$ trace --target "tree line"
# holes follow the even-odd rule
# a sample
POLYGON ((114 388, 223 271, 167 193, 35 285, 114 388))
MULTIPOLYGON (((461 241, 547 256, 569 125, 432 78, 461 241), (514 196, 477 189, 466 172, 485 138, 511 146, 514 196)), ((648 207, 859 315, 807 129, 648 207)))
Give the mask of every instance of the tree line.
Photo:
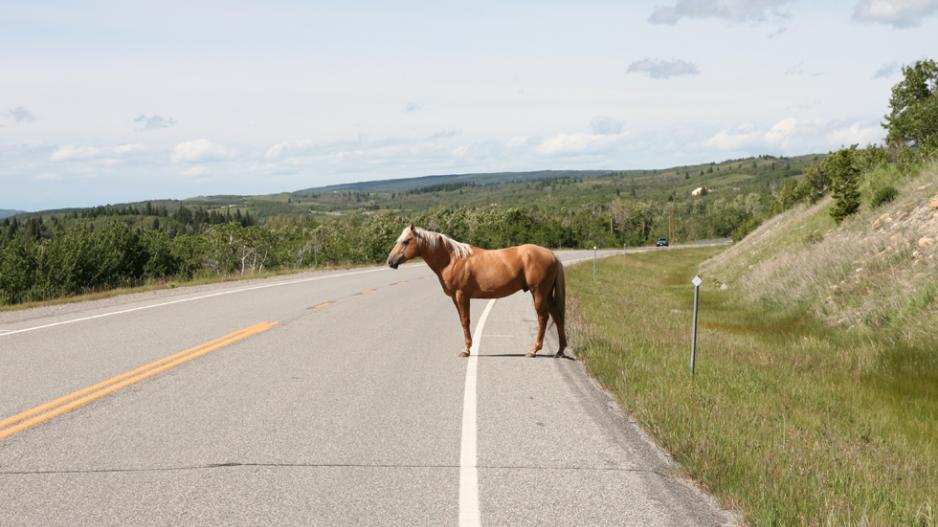
POLYGON ((149 282, 250 274, 272 270, 313 268, 328 265, 381 263, 403 227, 410 221, 482 247, 492 248, 531 243, 557 248, 642 245, 659 236, 692 239, 729 236, 746 219, 764 213, 772 199, 753 193, 746 196, 674 200, 663 203, 616 199, 607 205, 554 210, 536 207, 439 207, 404 217, 397 211, 361 212, 300 218, 290 216, 272 217, 262 224, 247 223, 244 215, 230 214, 225 222, 223 213, 181 209, 173 213, 133 214, 121 209, 49 218, 7 219, 0 223, 0 303, 8 304, 48 299, 118 287, 135 286, 149 282))
POLYGON ((556 248, 618 247, 644 245, 661 236, 682 240, 728 237, 741 238, 764 219, 802 201, 815 201, 830 193, 835 200, 830 214, 839 221, 859 209, 864 183, 872 206, 896 197, 891 178, 876 174, 910 173, 938 152, 938 68, 933 61, 922 61, 903 69, 905 78, 893 88, 890 114, 886 116, 887 146, 847 147, 817 160, 800 178, 788 177, 776 190, 733 195, 718 193, 697 197, 687 195, 640 199, 634 194, 619 195, 606 204, 582 203, 575 206, 552 208, 537 206, 438 207, 407 215, 387 210, 301 216, 273 216, 260 223, 249 212, 225 207, 210 210, 180 206, 171 212, 160 205, 97 207, 53 215, 6 219, 0 222, 0 304, 14 304, 152 282, 250 274, 271 270, 315 268, 323 266, 382 262, 404 225, 411 222, 481 247, 493 248, 530 243, 556 248))

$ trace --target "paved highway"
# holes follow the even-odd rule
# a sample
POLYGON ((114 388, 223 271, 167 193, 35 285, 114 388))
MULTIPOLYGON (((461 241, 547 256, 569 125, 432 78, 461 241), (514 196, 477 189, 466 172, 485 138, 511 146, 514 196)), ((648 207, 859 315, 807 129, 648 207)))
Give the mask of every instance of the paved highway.
MULTIPOLYGON (((713 500, 676 475, 674 466, 585 374, 580 362, 548 358, 557 345, 553 327, 540 359, 524 358, 537 330, 530 295, 520 293, 496 302, 473 300, 472 319, 478 350, 473 359, 458 358, 463 339, 455 310, 430 270, 422 263, 400 267, 324 272, 128 295, 104 300, 0 313, 0 525, 720 525, 734 521, 713 500)), ((566 262, 590 256, 589 252, 563 252, 566 262)))

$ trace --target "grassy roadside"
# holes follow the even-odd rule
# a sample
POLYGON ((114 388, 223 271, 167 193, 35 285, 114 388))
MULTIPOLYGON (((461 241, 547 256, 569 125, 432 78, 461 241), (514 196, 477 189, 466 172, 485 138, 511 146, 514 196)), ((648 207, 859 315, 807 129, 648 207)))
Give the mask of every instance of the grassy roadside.
POLYGON ((741 300, 734 292, 702 287, 697 378, 692 383, 688 372, 692 287, 689 282, 701 262, 724 248, 709 248, 657 252, 614 257, 599 262, 596 282, 592 282, 591 265, 569 268, 573 344, 591 372, 695 478, 716 494, 727 506, 740 510, 747 522, 756 525, 938 525, 938 354, 932 349, 900 349, 872 339, 838 332, 810 317, 804 310, 773 311, 741 300))

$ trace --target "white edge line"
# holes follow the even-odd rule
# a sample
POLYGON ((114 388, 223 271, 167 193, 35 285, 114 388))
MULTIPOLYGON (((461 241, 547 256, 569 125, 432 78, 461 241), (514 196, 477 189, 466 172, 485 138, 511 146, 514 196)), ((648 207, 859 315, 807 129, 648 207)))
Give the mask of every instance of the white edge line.
POLYGON ((477 361, 485 323, 496 300, 492 299, 486 305, 477 323, 473 336, 473 342, 467 362, 461 435, 459 482, 459 519, 458 523, 460 527, 476 527, 481 525, 477 460, 477 372, 478 368, 477 361))
POLYGON ((91 320, 172 305, 243 292, 328 279, 378 272, 388 270, 383 268, 370 269, 336 274, 323 275, 309 278, 278 282, 216 292, 193 297, 188 297, 155 304, 148 305, 67 320, 15 330, 0 331, 0 337, 8 336, 23 333, 91 320))

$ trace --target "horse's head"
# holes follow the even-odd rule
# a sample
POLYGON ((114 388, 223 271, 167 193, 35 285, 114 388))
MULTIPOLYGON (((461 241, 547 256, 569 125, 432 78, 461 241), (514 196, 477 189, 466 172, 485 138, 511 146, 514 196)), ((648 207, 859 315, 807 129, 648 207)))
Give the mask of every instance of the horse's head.
POLYGON ((397 269, 399 265, 416 256, 417 254, 418 235, 415 227, 412 223, 410 226, 405 228, 402 232, 388 256, 387 263, 392 269, 397 269))

